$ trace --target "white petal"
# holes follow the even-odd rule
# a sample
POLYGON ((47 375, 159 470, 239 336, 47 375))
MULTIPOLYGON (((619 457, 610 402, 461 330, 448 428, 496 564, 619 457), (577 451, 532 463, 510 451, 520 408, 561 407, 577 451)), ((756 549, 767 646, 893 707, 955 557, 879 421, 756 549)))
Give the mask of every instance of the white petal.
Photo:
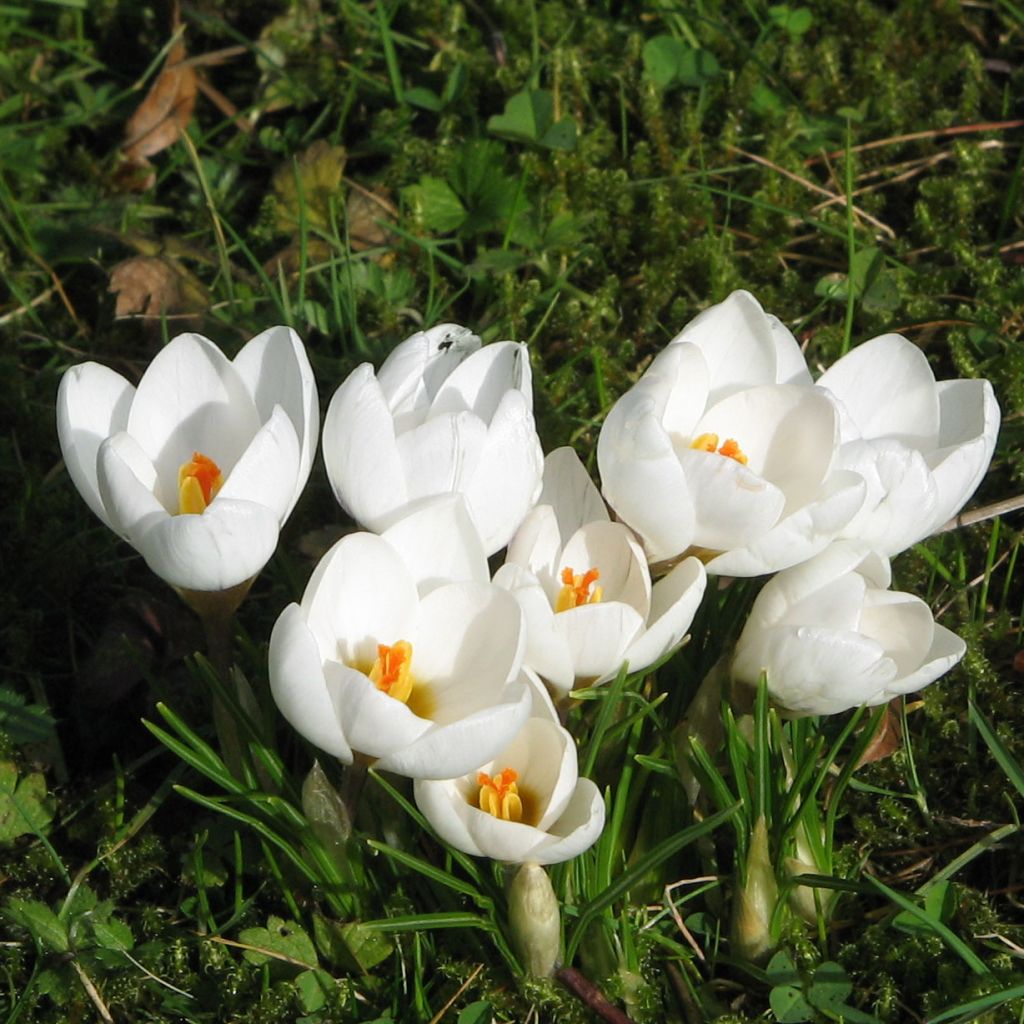
POLYGON ((517 677, 525 648, 521 611, 515 599, 506 591, 491 584, 453 583, 438 588, 425 596, 420 603, 416 634, 414 638, 413 673, 430 682, 435 701, 434 720, 442 724, 452 722, 500 700, 508 682, 517 677))
POLYGON ((865 438, 892 437, 910 446, 925 450, 934 449, 939 433, 939 402, 934 376, 925 356, 918 347, 900 335, 890 334, 875 338, 856 347, 827 370, 817 383, 838 396, 865 438))
POLYGON ((582 681, 599 679, 617 671, 624 659, 626 650, 643 629, 645 619, 632 606, 616 601, 581 606, 556 614, 555 625, 564 638, 570 653, 576 678, 582 681))
POLYGON ((213 501, 233 499, 250 501, 266 506, 275 514, 279 522, 283 523, 294 504, 296 494, 301 454, 299 444, 292 421, 280 406, 275 406, 269 420, 261 427, 226 478, 220 491, 213 501))
POLYGON ((686 476, 689 492, 694 496, 695 514, 693 544, 712 550, 727 550, 745 546, 767 533, 778 521, 786 502, 785 495, 775 486, 737 461, 714 453, 686 450, 678 454, 680 465, 686 476))
POLYGON ((773 699, 788 710, 801 714, 821 715, 838 713, 861 705, 896 677, 895 665, 885 654, 880 645, 858 633, 840 631, 812 626, 790 626, 776 628, 758 635, 755 643, 738 645, 733 666, 734 677, 755 686, 762 669, 767 671, 769 689, 773 699))
POLYGON ((112 524, 101 499, 97 477, 97 457, 100 444, 106 438, 125 429, 135 388, 119 374, 99 364, 90 362, 68 369, 61 379, 57 399, 57 430, 63 457, 72 481, 93 512, 108 526, 112 524))
POLYGON ((390 410, 398 420, 402 429, 422 421, 434 397, 444 382, 460 363, 480 347, 480 338, 464 327, 445 323, 417 333, 395 347, 381 366, 377 378, 390 410))
POLYGON ((542 486, 543 454, 529 403, 521 391, 507 391, 501 400, 488 428, 478 464, 464 491, 471 512, 489 556, 507 545, 527 514, 536 502, 542 486))
POLYGON ((848 442, 840 450, 840 465, 858 472, 865 480, 867 496, 861 510, 841 531, 842 536, 860 540, 887 555, 894 555, 906 549, 929 532, 929 526, 936 518, 937 487, 926 461, 920 452, 892 439, 848 442))
POLYGON ((507 692, 510 699, 493 704, 465 717, 431 729, 414 742, 383 757, 378 764, 379 768, 414 778, 449 779, 473 770, 491 760, 499 750, 508 744, 527 720, 532 702, 531 694, 525 685, 511 684, 507 692))
POLYGON ((544 831, 548 830, 563 813, 571 798, 578 777, 576 748, 573 738, 557 721, 545 715, 541 717, 531 717, 503 749, 482 765, 482 769, 493 775, 507 768, 513 768, 518 774, 517 784, 521 793, 525 790, 537 800, 538 820, 526 823, 544 831))
MULTIPOLYGON (((377 688, 365 674, 335 661, 327 664, 327 677, 330 683, 337 683, 332 688, 335 712, 344 734, 354 752, 373 758, 385 758, 396 753, 400 754, 434 727, 431 721, 419 717, 405 704, 377 688)), ((381 764, 382 769, 397 770, 389 764, 381 764)))
POLYGON ((601 573, 596 584, 603 590, 602 602, 622 602, 636 610, 642 621, 646 621, 650 611, 651 591, 650 575, 643 551, 628 528, 620 523, 597 521, 584 526, 571 535, 562 552, 559 570, 550 593, 553 605, 562 587, 562 570, 569 570, 576 576, 595 568, 601 573))
POLYGON ((803 353, 798 342, 789 329, 774 315, 766 314, 775 344, 777 362, 775 383, 803 385, 810 385, 812 381, 803 353))
POLYGON ((259 429, 260 421, 252 396, 238 371, 216 345, 200 335, 183 334, 174 339, 158 353, 145 372, 138 386, 126 429, 136 439, 152 461, 165 488, 176 488, 178 469, 197 451, 214 460, 226 477, 259 429))
POLYGON ((709 398, 709 369, 704 353, 696 346, 678 342, 669 345, 657 356, 631 391, 631 402, 650 400, 655 415, 665 431, 672 437, 690 437, 696 423, 706 410, 709 398))
POLYGON ((975 490, 989 467, 1000 423, 1000 411, 990 384, 986 381, 963 380, 940 382, 938 386, 942 419, 938 450, 928 455, 937 494, 932 531, 957 514, 975 490))
POLYGON ((641 536, 649 561, 656 562, 676 556, 692 544, 696 520, 693 497, 668 435, 653 414, 653 403, 649 400, 638 400, 628 391, 612 408, 599 435, 598 446, 598 461, 602 482, 602 492, 621 520, 641 536))
POLYGON ((200 515, 176 515, 141 521, 132 540, 152 570, 173 586, 200 591, 220 591, 235 586, 256 575, 273 555, 278 540, 278 523, 273 511, 252 502, 226 500, 213 503, 200 515))
POLYGON ((315 454, 319 428, 319 406, 316 382, 304 345, 295 331, 288 327, 276 326, 268 329, 251 339, 232 361, 254 399, 258 414, 264 423, 271 417, 276 406, 281 406, 291 421, 300 445, 299 469, 296 480, 296 489, 285 515, 290 513, 309 476, 315 454))
MULTIPOLYGON (((794 386, 772 385, 747 389, 710 408, 694 429, 698 435, 710 432, 719 435, 721 441, 734 438, 749 459, 748 468, 780 489, 786 498, 786 515, 811 500, 816 495, 834 460, 838 441, 838 416, 832 401, 819 390, 794 386)), ((698 452, 703 458, 711 453, 698 452)))
POLYGON ((641 671, 669 652, 681 643, 687 632, 706 589, 707 576, 703 565, 698 559, 691 557, 680 562, 664 577, 654 584, 651 608, 647 628, 632 642, 625 655, 631 672, 641 671))
POLYGON ((459 581, 485 583, 489 582, 489 568, 481 540, 461 494, 437 497, 402 518, 382 534, 382 538, 399 553, 408 568, 422 595, 445 583, 459 581))
POLYGON ((421 498, 460 491, 465 493, 480 463, 487 429, 483 421, 470 413, 464 412, 429 419, 417 427, 397 436, 396 440, 409 500, 414 501, 421 498))
POLYGON ((321 654, 316 640, 306 624, 300 606, 291 603, 282 613, 272 631, 269 650, 269 682, 274 700, 285 719, 302 735, 317 747, 347 763, 352 763, 352 753, 339 724, 324 674, 321 654))
POLYGON ((557 517, 559 534, 563 543, 581 527, 589 523, 609 520, 608 512, 598 490, 573 447, 565 446, 550 452, 544 460, 543 485, 537 504, 552 506, 557 517))
POLYGON ((373 530, 383 530, 408 501, 404 472, 397 448, 392 417, 370 364, 363 364, 354 370, 335 392, 325 417, 322 448, 327 472, 337 500, 356 521, 373 530))
POLYGON ((418 597, 415 583, 399 554, 381 538, 366 532, 345 536, 329 550, 318 565, 306 588, 302 603, 303 611, 325 659, 336 659, 368 669, 377 658, 377 644, 393 645, 400 640, 410 641, 416 624, 418 597))
MULTIPOLYGON (((786 621, 795 624, 790 615, 791 609, 798 607, 821 608, 817 601, 817 595, 841 577, 856 574, 876 586, 884 588, 889 585, 888 562, 871 553, 864 545, 848 541, 837 541, 813 558, 779 573, 765 585, 752 606, 744 632, 769 628, 786 621)), ((848 595, 852 603, 844 610, 831 609, 822 619, 812 617, 809 621, 824 625, 853 629, 859 621, 859 600, 864 591, 864 583, 859 581, 848 595)))
POLYGON ((774 527, 752 543, 717 556, 707 563, 707 572, 714 575, 754 576, 787 568, 811 558, 827 547, 862 506, 865 485, 862 477, 852 472, 840 471, 831 474, 816 500, 784 518, 774 527))
POLYGON ((469 411, 489 424, 506 392, 513 389, 522 392, 528 409, 532 410, 532 381, 528 353, 524 344, 509 341, 491 343, 475 352, 452 371, 437 392, 431 407, 430 416, 469 411))
POLYGON ((526 516, 509 543, 506 555, 506 564, 515 564, 528 569, 540 579, 545 587, 550 588, 555 585, 562 548, 566 538, 561 535, 555 510, 550 504, 537 504, 526 516))
POLYGON ((966 645, 962 639, 941 625, 936 624, 934 628, 933 642, 923 664, 913 672, 888 684, 883 699, 888 700, 891 696, 914 692, 921 689, 935 681, 959 662, 966 652, 966 645))
POLYGON ((155 492, 159 485, 154 467, 143 450, 131 436, 123 432, 110 436, 100 444, 97 456, 97 468, 99 493, 113 529, 137 547, 137 536, 153 522, 169 515, 168 509, 155 492))
POLYGON ((921 599, 909 594, 884 590, 869 590, 865 596, 859 631, 878 642, 895 662, 898 677, 906 676, 917 670, 923 662, 932 646, 934 633, 934 621, 929 607, 921 599))
POLYGON ((724 301, 705 310, 686 326, 675 341, 693 344, 702 351, 710 371, 710 405, 730 394, 752 386, 775 382, 777 378, 777 341, 771 322, 756 299, 748 291, 734 291, 724 301))
POLYGON ((561 817, 550 830, 549 839, 536 850, 536 861, 543 865, 563 862, 577 856, 595 843, 603 830, 605 818, 605 805, 597 786, 587 778, 581 778, 577 782, 573 795, 561 817))
POLYGON ((561 693, 568 693, 574 684, 575 674, 571 657, 565 638, 556 627, 555 615, 546 592, 537 577, 526 569, 513 563, 505 563, 494 576, 494 584, 508 590, 515 598, 523 614, 525 635, 524 664, 543 678, 561 693))
POLYGON ((486 856, 473 839, 470 827, 470 811, 482 812, 470 806, 460 787, 462 779, 437 780, 439 781, 417 779, 414 784, 414 795, 417 806, 443 841, 456 849, 474 856, 486 856))

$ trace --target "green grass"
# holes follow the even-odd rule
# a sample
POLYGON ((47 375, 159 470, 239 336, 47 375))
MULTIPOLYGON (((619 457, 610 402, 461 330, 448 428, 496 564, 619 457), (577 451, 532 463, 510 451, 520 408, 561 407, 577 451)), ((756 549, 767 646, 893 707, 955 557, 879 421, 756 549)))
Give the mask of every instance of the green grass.
MULTIPOLYGON (((126 121, 154 81, 173 33, 166 5, 13 1, 0 10, 0 324, 2 535, 0 750, 2 811, 25 825, 0 841, 0 1021, 509 1021, 599 1020, 562 983, 522 978, 507 923, 504 868, 445 849, 416 811, 406 780, 371 775, 346 844, 328 810, 302 791, 316 753, 279 720, 266 685, 269 629, 344 523, 320 464, 237 621, 235 660, 256 694, 261 722, 235 709, 247 751, 235 775, 215 750, 201 635, 187 610, 83 505, 60 464, 52 403, 62 370, 90 358, 136 377, 166 338, 197 329, 231 352, 271 323, 289 323, 306 339, 324 403, 357 362, 377 360, 418 327, 452 318, 485 337, 530 340, 539 426, 546 450, 571 442, 590 465, 602 415, 650 357, 697 312, 742 286, 794 328, 814 369, 871 336, 897 329, 922 346, 940 377, 990 377, 1005 417, 995 461, 974 503, 1012 498, 1024 483, 1024 230, 1020 210, 1024 23, 1019 5, 931 2, 774 5, 757 1, 646 5, 515 0, 491 5, 426 0, 183 6, 190 56, 241 46, 238 55, 199 70, 244 123, 200 92, 185 138, 153 156, 153 187, 129 192, 117 157, 126 121), (115 317, 111 270, 134 255, 160 259, 172 294, 153 315, 115 317)), ((756 584, 712 593, 684 650, 651 676, 622 678, 577 703, 569 717, 585 767, 607 796, 608 828, 593 850, 552 870, 570 963, 638 1022, 723 1020, 1021 1021, 1024 1017, 1018 820, 1024 758, 1024 679, 1012 663, 1022 641, 1019 513, 939 536, 896 560, 896 584, 923 597, 970 645, 964 663, 903 712, 904 741, 889 758, 853 771, 868 717, 782 723, 761 700, 752 734, 727 719, 725 757, 697 751, 709 802, 696 820, 685 798, 687 745, 679 724, 702 678, 737 635, 756 584), (780 957, 756 967, 733 955, 729 918, 754 823, 763 813, 775 861, 794 850, 800 828, 817 848, 813 924, 779 909, 770 924, 780 957)), ((331 784, 346 786, 337 764, 321 764, 331 784)), ((780 867, 783 895, 797 885, 780 867)))

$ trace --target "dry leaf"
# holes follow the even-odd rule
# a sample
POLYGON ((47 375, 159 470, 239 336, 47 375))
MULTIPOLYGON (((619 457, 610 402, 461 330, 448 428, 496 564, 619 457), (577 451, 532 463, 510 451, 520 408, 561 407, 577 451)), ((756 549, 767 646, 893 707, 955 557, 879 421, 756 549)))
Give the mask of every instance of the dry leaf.
POLYGON ((331 200, 341 195, 343 175, 347 154, 343 147, 330 145, 326 140, 318 140, 296 157, 295 161, 289 161, 281 166, 274 175, 273 184, 276 200, 275 227, 282 232, 298 231, 302 217, 309 227, 326 231, 329 227, 331 200))
POLYGON ((185 63, 186 51, 183 41, 179 40, 169 51, 164 67, 140 105, 126 124, 126 140, 122 148, 125 158, 134 163, 142 163, 171 145, 180 138, 191 118, 197 95, 196 71, 193 65, 185 63))
POLYGON ((135 256, 117 264, 111 271, 109 291, 116 294, 115 316, 122 317, 138 314, 158 316, 176 310, 180 305, 182 297, 181 279, 173 267, 161 257, 135 256))
POLYGON ((122 317, 136 315, 158 318, 165 315, 199 312, 207 307, 209 302, 202 284, 172 261, 160 256, 139 255, 129 258, 116 265, 111 271, 109 291, 116 294, 115 317, 122 317))
POLYGON ((395 236, 386 225, 397 220, 397 212, 394 206, 387 198, 376 193, 353 186, 349 195, 346 206, 349 242, 353 251, 384 248, 393 244, 395 236))
POLYGON ((858 763, 859 767, 887 758, 902 746, 903 737, 901 719, 901 698, 898 697, 889 702, 872 738, 858 763))

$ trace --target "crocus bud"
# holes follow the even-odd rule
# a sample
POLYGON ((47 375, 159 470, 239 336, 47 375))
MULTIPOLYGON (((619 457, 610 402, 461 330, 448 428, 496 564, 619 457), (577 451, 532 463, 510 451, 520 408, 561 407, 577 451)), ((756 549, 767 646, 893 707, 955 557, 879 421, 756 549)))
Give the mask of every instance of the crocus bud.
POLYGON ((538 977, 552 976, 560 951, 560 913, 558 901, 546 871, 538 863, 528 862, 520 867, 513 879, 509 891, 509 920, 514 947, 527 974, 538 977))
POLYGON ((343 857, 346 843, 351 833, 352 825, 348 811, 343 801, 326 776, 318 761, 314 761, 314 765, 303 782, 301 793, 302 808, 314 833, 326 850, 336 857, 343 857))
MULTIPOLYGON (((827 890, 806 885, 795 885, 790 890, 788 896, 789 907, 797 915, 809 924, 813 925, 817 923, 819 911, 827 918, 830 914, 836 893, 827 890)), ((814 853, 807 839, 806 826, 802 823, 797 825, 795 835, 795 856, 785 857, 784 864, 786 874, 792 878, 804 874, 822 874, 829 873, 816 863, 814 853)))
POLYGON ((769 853, 766 822, 762 815, 757 821, 752 832, 747 853, 744 885, 734 894, 732 928, 732 951, 737 956, 752 962, 757 962, 767 957, 774 947, 771 931, 771 920, 778 901, 778 888, 769 853))

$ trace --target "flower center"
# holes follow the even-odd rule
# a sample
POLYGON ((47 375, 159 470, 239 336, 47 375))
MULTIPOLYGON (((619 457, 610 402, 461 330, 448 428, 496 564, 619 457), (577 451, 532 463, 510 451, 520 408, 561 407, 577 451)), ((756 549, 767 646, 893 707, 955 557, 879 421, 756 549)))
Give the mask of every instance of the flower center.
POLYGON ((595 567, 588 570, 583 574, 574 574, 572 567, 566 567, 561 574, 562 586, 556 598, 555 607, 555 613, 565 611, 586 604, 592 604, 601 602, 604 588, 595 585, 600 576, 599 569, 595 567))
POLYGON ((221 470, 213 460, 199 452, 194 452, 191 460, 182 464, 178 474, 179 502, 179 514, 201 514, 211 502, 221 488, 223 481, 221 470))
POLYGON ((734 460, 743 465, 748 464, 748 458, 735 439, 727 439, 719 448, 719 436, 715 433, 704 433, 695 438, 690 445, 691 449, 715 453, 734 460))
POLYGON ((477 774, 477 781, 479 786, 478 803, 482 811, 502 820, 520 822, 523 816, 523 806, 517 787, 518 774, 513 768, 505 768, 493 777, 482 771, 477 774))
POLYGON ((402 703, 408 703, 414 687, 414 678, 411 673, 412 646, 408 641, 401 640, 392 645, 377 644, 378 656, 367 674, 378 689, 402 703))

